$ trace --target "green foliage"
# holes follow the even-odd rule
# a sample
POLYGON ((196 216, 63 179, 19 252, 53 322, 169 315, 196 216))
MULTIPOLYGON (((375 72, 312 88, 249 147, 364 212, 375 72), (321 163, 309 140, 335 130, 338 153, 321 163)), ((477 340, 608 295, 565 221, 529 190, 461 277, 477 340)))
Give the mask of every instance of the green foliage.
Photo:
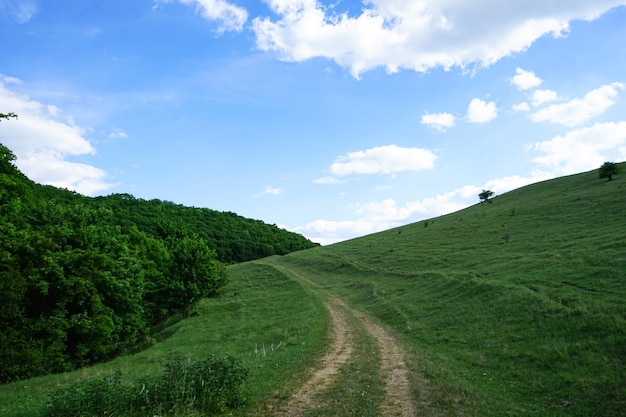
POLYGON ((189 358, 180 357, 171 359, 165 368, 163 374, 142 386, 140 397, 142 408, 149 410, 152 414, 178 415, 191 409, 202 414, 222 413, 227 409, 241 406, 244 402, 243 385, 247 377, 248 373, 239 360, 229 356, 223 357, 211 356, 201 361, 193 361, 189 358))
MULTIPOLYGON (((183 320, 172 318, 158 326, 150 333, 151 347, 82 369, 62 374, 54 374, 0 385, 0 416, 5 417, 30 417, 42 415, 47 408, 47 403, 56 397, 53 391, 86 379, 101 378, 121 369, 123 373, 121 384, 132 397, 140 393, 143 386, 155 382, 158 376, 164 374, 164 366, 173 358, 191 358, 199 360, 213 354, 220 358, 229 355, 240 359, 249 373, 243 386, 246 402, 242 407, 230 410, 222 415, 276 415, 272 413, 258 414, 258 410, 264 410, 268 401, 275 401, 283 397, 286 387, 294 390, 306 375, 305 371, 315 364, 326 343, 327 313, 322 303, 300 284, 282 274, 277 274, 274 268, 256 263, 242 263, 228 266, 229 283, 220 296, 201 300, 193 309, 193 317, 183 320), (267 352, 262 354, 263 345, 267 352)), ((164 414, 146 411, 138 416, 147 417, 164 414)), ((190 412, 177 416, 196 417, 203 414, 190 412)))
POLYGON ((608 178, 608 181, 611 181, 613 176, 618 174, 622 172, 622 167, 614 162, 606 162, 598 169, 599 178, 608 178))
POLYGON ((194 361, 189 357, 175 357, 170 360, 160 376, 138 381, 132 384, 122 384, 120 373, 114 373, 105 377, 96 377, 77 382, 53 392, 50 400, 43 417, 100 417, 116 415, 129 417, 150 415, 173 416, 211 415, 241 406, 244 402, 243 389, 248 373, 239 360, 229 356, 223 357, 211 356, 199 361, 194 361))
POLYGON ((132 399, 130 390, 121 384, 121 374, 117 372, 103 377, 96 377, 76 382, 66 387, 55 390, 45 411, 44 417, 68 417, 72 416, 91 417, 120 416, 130 407, 132 399))
POLYGON ((161 239, 182 237, 192 235, 203 239, 209 247, 215 251, 217 260, 228 264, 253 260, 277 254, 281 255, 318 246, 300 235, 257 220, 248 219, 229 212, 220 212, 208 209, 187 207, 170 202, 155 199, 149 201, 136 198, 129 194, 113 194, 106 197, 97 197, 89 202, 100 207, 110 208, 113 213, 112 222, 126 230, 134 226, 147 235, 161 239))
POLYGON ((4 119, 17 118, 18 116, 14 113, 11 112, 7 113, 0 113, 0 121, 2 121, 4 119))
POLYGON ((0 336, 0 383, 53 372, 61 372, 107 360, 124 353, 145 339, 151 327, 176 314, 188 316, 193 305, 202 298, 216 296, 228 281, 224 262, 235 262, 312 247, 312 243, 300 236, 257 221, 242 218, 232 213, 219 213, 211 210, 190 208, 159 200, 145 201, 126 194, 97 198, 88 198, 66 190, 34 184, 15 167, 15 154, 0 144, 0 303, 0 326, 3 330, 0 336))
POLYGON ((489 199, 494 195, 494 192, 490 190, 482 190, 482 191, 478 196, 481 201, 481 203, 484 202, 492 203, 493 202, 489 199))
MULTIPOLYGON (((153 319, 157 321, 165 316, 175 313, 181 313, 187 317, 190 309, 199 299, 218 295, 219 291, 228 281, 225 266, 215 259, 215 252, 209 248, 202 238, 183 237, 165 239, 165 246, 160 248, 166 252, 161 252, 161 258, 154 261, 165 267, 165 273, 155 274, 146 290, 146 302, 153 307, 153 319)), ((153 252, 152 257, 159 256, 159 251, 153 252)))

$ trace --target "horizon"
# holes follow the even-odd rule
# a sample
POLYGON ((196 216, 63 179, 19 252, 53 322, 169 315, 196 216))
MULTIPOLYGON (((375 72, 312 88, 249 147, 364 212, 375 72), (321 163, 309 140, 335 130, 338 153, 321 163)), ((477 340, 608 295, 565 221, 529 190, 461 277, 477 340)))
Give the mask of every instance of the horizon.
POLYGON ((498 195, 539 181, 596 169, 605 161, 626 161, 626 103, 624 99, 626 58, 626 0, 607 0, 573 5, 565 0, 544 4, 528 0, 522 6, 451 0, 444 9, 435 0, 420 2, 421 7, 393 0, 328 2, 272 0, 252 3, 218 0, 143 0, 135 2, 0 0, 0 32, 6 40, 0 60, 0 113, 16 112, 18 119, 0 123, 0 142, 16 153, 18 168, 35 182, 66 188, 91 196, 127 193, 146 200, 157 199, 233 213, 279 226, 325 245, 447 214, 479 202, 478 194, 486 188, 498 195))

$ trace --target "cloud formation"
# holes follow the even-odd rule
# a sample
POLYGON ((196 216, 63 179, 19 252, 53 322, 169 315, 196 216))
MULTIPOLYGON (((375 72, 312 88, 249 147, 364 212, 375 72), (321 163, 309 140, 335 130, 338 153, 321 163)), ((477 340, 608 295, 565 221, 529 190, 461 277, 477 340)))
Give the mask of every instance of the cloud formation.
POLYGON ((614 104, 616 96, 618 95, 619 91, 624 89, 624 84, 617 82, 608 85, 604 85, 596 89, 591 91, 581 98, 575 98, 565 103, 555 104, 540 110, 531 115, 531 119, 536 122, 546 121, 561 124, 567 126, 575 126, 601 114, 614 104))
POLYGON ((421 124, 427 125, 429 127, 434 128, 438 130, 444 131, 455 126, 455 117, 449 113, 445 112, 443 113, 433 113, 435 114, 428 113, 424 114, 421 119, 421 124))
POLYGON ((533 92, 531 101, 533 106, 539 106, 546 103, 558 100, 558 94, 554 91, 545 89, 547 90, 536 90, 533 92))
POLYGON ((263 192, 262 195, 278 195, 282 194, 283 190, 283 189, 271 186, 267 186, 263 192))
POLYGON ((467 114, 467 120, 471 123, 475 123, 480 124, 489 122, 497 117, 498 111, 495 102, 486 102, 483 100, 476 98, 474 98, 470 103, 468 107, 467 114))
MULTIPOLYGON (((177 0, 180 3, 186 5, 195 5, 197 14, 198 13, 207 20, 219 22, 218 33, 222 33, 226 31, 241 31, 243 28, 248 18, 248 13, 246 9, 223 0, 177 0)), ((176 0, 154 0, 156 4, 164 4, 172 2, 176 0)))
POLYGON ((373 148, 362 151, 351 152, 343 156, 339 156, 331 166, 330 171, 333 175, 341 177, 352 174, 392 174, 403 171, 414 171, 433 168, 436 155, 429 150, 417 148, 405 148, 394 145, 388 145, 373 148))
POLYGON ((526 90, 534 88, 539 86, 543 81, 538 77, 537 77, 533 71, 526 71, 520 68, 516 68, 516 75, 511 78, 511 84, 515 86, 520 90, 526 90))
POLYGON ((0 0, 0 15, 5 19, 14 21, 19 24, 24 24, 30 21, 37 12, 38 8, 37 2, 34 0, 0 0))
POLYGON ((541 170, 549 170, 552 176, 572 174, 596 168, 607 160, 612 159, 609 155, 610 152, 620 152, 621 147, 626 146, 626 121, 619 122, 597 123, 592 126, 571 131, 563 135, 556 136, 550 140, 532 144, 528 146, 528 150, 543 153, 543 155, 533 158, 533 162, 539 165, 541 170))
MULTIPOLYGON (((267 0, 268 5, 277 18, 256 17, 252 22, 258 48, 265 51, 276 51, 283 60, 299 62, 316 57, 327 58, 348 69, 355 78, 373 68, 384 67, 389 74, 402 69, 424 72, 436 67, 447 69, 454 67, 466 68, 471 65, 488 66, 507 56, 526 50, 538 39, 546 35, 557 37, 567 35, 570 21, 581 19, 593 20, 614 7, 626 4, 626 0, 568 1, 570 0, 512 2, 485 0, 468 1, 464 0, 424 0, 419 2, 406 0, 368 0, 357 14, 340 9, 341 3, 330 5, 314 0, 267 0)), ((529 88, 538 82, 527 74, 520 73, 516 81, 519 88, 529 88)))
POLYGON ((95 154, 96 150, 84 136, 85 130, 70 121, 63 121, 58 118, 62 112, 57 107, 40 103, 9 89, 7 85, 19 83, 16 79, 0 76, 0 109, 9 109, 20 117, 0 125, 0 142, 12 150, 17 156, 16 164, 25 175, 37 182, 73 190, 86 195, 92 195, 110 189, 114 184, 106 182, 106 173, 101 169, 85 164, 67 161, 68 157, 95 154))

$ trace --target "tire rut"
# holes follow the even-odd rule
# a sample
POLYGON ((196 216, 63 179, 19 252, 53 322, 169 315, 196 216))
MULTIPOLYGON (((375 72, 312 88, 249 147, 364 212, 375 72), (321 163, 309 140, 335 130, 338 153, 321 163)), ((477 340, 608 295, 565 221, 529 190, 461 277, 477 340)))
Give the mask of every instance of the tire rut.
MULTIPOLYGON (((332 341, 329 350, 320 362, 320 366, 313 371, 312 375, 290 398, 276 415, 282 417, 301 417, 306 411, 316 407, 316 394, 321 392, 330 385, 342 366, 347 365, 355 348, 353 338, 354 329, 347 315, 353 315, 361 321, 369 334, 376 342, 381 361, 380 374, 385 386, 385 395, 380 407, 381 417, 413 417, 419 415, 411 394, 410 372, 406 363, 406 356, 402 348, 389 331, 365 314, 348 306, 344 301, 329 294, 325 304, 331 316, 331 335, 332 341)), ((287 268, 273 264, 277 268, 284 271, 309 284, 319 288, 316 284, 303 276, 287 268)))
POLYGON ((322 391, 332 383, 334 377, 342 366, 348 362, 352 354, 354 347, 351 338, 352 329, 344 312, 339 309, 331 302, 327 302, 326 305, 331 317, 332 333, 332 342, 328 353, 324 356, 320 362, 321 366, 314 371, 312 375, 289 400, 283 410, 279 411, 278 416, 301 416, 307 410, 315 407, 315 395, 322 391))

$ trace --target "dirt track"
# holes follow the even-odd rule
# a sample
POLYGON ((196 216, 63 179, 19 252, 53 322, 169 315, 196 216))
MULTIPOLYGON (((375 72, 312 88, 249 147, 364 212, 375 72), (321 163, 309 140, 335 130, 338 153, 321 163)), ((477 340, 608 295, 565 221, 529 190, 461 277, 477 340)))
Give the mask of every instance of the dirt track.
POLYGON ((320 362, 321 366, 314 370, 312 375, 290 399, 280 415, 287 416, 300 416, 308 409, 315 407, 314 395, 330 385, 341 366, 347 363, 351 356, 354 349, 352 341, 352 334, 353 330, 350 326, 344 311, 338 308, 336 304, 330 302, 326 304, 332 319, 332 341, 329 350, 320 362))
MULTIPOLYGON (((285 404, 276 411, 276 416, 285 417, 301 417, 306 411, 316 407, 315 396, 326 388, 330 386, 341 367, 349 363, 352 353, 359 347, 355 345, 353 336, 355 327, 348 318, 348 314, 359 319, 369 334, 376 342, 381 361, 380 373, 385 385, 385 396, 380 408, 381 417, 410 417, 417 416, 416 406, 412 397, 409 376, 409 371, 406 364, 405 353, 390 332, 362 312, 352 309, 341 300, 330 295, 325 304, 332 320, 330 332, 332 340, 328 351, 316 368, 312 370, 311 376, 290 398, 285 404)), ((313 282, 298 274, 281 266, 277 267, 311 285, 316 286, 313 282)))

